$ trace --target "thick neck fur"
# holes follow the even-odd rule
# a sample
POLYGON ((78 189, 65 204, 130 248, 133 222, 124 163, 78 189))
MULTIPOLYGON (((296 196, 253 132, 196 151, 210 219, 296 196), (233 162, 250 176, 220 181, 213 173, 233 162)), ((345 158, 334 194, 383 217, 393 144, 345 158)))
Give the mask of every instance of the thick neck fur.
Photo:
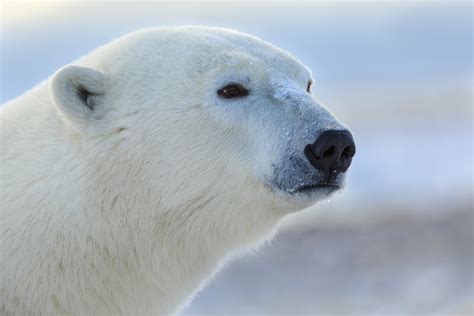
POLYGON ((17 283, 17 288, 9 289, 7 295, 1 294, 3 312, 14 311, 19 314, 33 313, 39 305, 45 314, 169 314, 177 311, 203 284, 233 253, 256 246, 267 238, 281 216, 272 211, 266 202, 242 199, 245 189, 228 195, 224 199, 214 193, 212 186, 226 185, 221 181, 189 193, 184 201, 173 204, 168 196, 162 196, 153 189, 154 178, 131 165, 135 162, 115 157, 109 151, 97 152, 66 126, 48 100, 47 86, 43 84, 22 97, 39 101, 23 102, 17 106, 14 101, 3 108, 1 137, 2 183, 1 244, 4 257, 1 268, 1 285, 17 283), (18 131, 28 130, 28 139, 24 139, 18 131), (27 260, 36 264, 26 266, 17 260, 27 260), (256 208, 263 208, 269 211, 248 212, 256 208), (48 187, 43 186, 44 178, 50 178, 48 187), (15 179, 15 183, 5 183, 6 179, 15 179), (106 160, 99 164, 93 162, 99 159, 106 160), (20 195, 28 197, 28 204, 20 195), (37 205, 33 210, 26 205, 37 205), (15 116, 24 116, 19 121, 15 116), (50 107, 45 110, 36 107, 50 107), (20 234, 21 239, 12 236, 20 234))

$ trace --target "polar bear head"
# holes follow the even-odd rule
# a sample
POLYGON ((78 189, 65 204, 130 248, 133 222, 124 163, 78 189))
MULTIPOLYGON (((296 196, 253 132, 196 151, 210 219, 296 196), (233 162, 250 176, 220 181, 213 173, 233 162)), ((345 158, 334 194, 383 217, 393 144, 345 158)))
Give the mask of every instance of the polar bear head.
POLYGON ((246 204, 246 212, 257 213, 262 209, 282 214, 303 209, 328 196, 343 186, 345 173, 355 152, 355 146, 350 133, 329 111, 318 103, 311 92, 312 77, 309 69, 288 53, 254 37, 226 29, 194 27, 152 29, 138 32, 115 41, 89 54, 72 66, 67 66, 56 73, 51 82, 51 93, 58 112, 70 128, 71 133, 84 140, 90 150, 91 163, 101 170, 108 164, 108 178, 112 179, 108 185, 146 192, 146 198, 155 199, 161 208, 170 209, 193 203, 206 203, 212 200, 223 208, 234 208, 246 204))

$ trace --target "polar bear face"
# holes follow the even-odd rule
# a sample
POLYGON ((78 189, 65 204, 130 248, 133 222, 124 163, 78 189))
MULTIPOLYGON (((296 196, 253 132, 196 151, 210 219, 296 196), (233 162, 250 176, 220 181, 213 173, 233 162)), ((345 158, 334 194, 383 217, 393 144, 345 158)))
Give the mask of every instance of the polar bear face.
MULTIPOLYGON (((250 54, 244 50, 238 52, 222 52, 218 62, 210 68, 215 70, 210 73, 209 86, 205 91, 210 91, 206 107, 215 121, 223 128, 239 130, 238 138, 245 141, 239 152, 245 153, 246 157, 241 157, 242 162, 252 157, 246 169, 267 188, 269 194, 293 202, 296 208, 305 207, 327 197, 344 186, 344 174, 355 152, 355 146, 347 129, 335 119, 333 115, 316 101, 310 92, 313 81, 310 71, 302 64, 291 56, 279 50, 264 45, 258 53, 250 54), (339 148, 335 149, 340 160, 346 159, 341 168, 329 166, 326 170, 313 163, 306 150, 317 141, 320 136, 329 131, 349 136, 339 148)), ((327 144, 323 151, 330 149, 333 145, 327 144)))
POLYGON ((147 30, 125 37, 94 52, 79 62, 80 66, 69 66, 58 72, 52 81, 52 93, 56 104, 67 121, 82 135, 91 139, 103 139, 100 150, 110 152, 111 163, 123 164, 141 174, 140 185, 145 186, 150 194, 160 196, 169 207, 176 207, 183 199, 191 201, 202 194, 220 198, 223 205, 244 200, 255 201, 256 206, 269 206, 293 211, 301 209, 329 196, 343 186, 345 173, 355 152, 355 147, 349 132, 332 114, 315 100, 310 89, 313 80, 310 72, 303 64, 287 53, 256 38, 229 30, 186 27, 188 28, 147 30))
POLYGON ((277 49, 270 49, 267 45, 257 56, 242 52, 238 54, 223 54, 222 59, 236 59, 235 64, 221 63, 219 74, 213 73, 215 85, 207 91, 217 91, 214 96, 208 95, 213 101, 209 105, 213 113, 219 113, 216 119, 224 126, 240 130, 239 138, 246 139, 244 152, 252 158, 249 168, 253 176, 266 186, 271 193, 290 200, 311 204, 331 194, 344 186, 344 175, 355 152, 355 146, 347 129, 335 119, 333 115, 316 101, 311 94, 312 77, 310 71, 302 64, 291 56, 277 49), (312 161, 313 149, 308 153, 308 148, 315 145, 323 134, 327 132, 349 136, 344 140, 336 139, 327 143, 316 160, 323 158, 323 154, 332 155, 326 150, 335 150, 337 157, 344 166, 331 165, 323 167, 312 161), (336 144, 339 140, 344 144, 336 144))

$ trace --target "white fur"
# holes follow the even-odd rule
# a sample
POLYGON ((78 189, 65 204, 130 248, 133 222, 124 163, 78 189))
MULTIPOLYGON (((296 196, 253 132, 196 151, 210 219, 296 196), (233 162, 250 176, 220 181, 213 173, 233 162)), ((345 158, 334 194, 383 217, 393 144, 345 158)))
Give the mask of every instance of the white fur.
POLYGON ((272 185, 274 170, 282 170, 277 182, 290 190, 300 177, 293 171, 274 166, 286 166, 284 159, 290 154, 298 155, 302 145, 312 141, 324 128, 344 128, 305 91, 310 72, 290 55, 256 38, 229 30, 199 27, 184 27, 144 30, 117 40, 64 67, 46 81, 1 108, 1 241, 0 304, 3 314, 101 314, 120 315, 170 314, 178 311, 231 255, 257 247, 270 237, 283 216, 311 205, 323 196, 325 192, 307 196, 291 195, 272 185), (251 94, 246 99, 224 100, 216 95, 217 88, 234 80, 250 85, 251 94), (92 93, 83 99, 77 97, 79 87, 92 93))

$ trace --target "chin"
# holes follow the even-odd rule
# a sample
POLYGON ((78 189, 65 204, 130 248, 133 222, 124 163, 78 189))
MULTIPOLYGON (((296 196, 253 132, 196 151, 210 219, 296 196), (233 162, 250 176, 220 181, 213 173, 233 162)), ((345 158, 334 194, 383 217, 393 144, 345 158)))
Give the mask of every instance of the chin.
POLYGON ((313 204, 322 200, 330 198, 333 194, 341 189, 341 185, 337 184, 316 184, 312 185, 306 185, 299 188, 293 191, 287 193, 290 199, 295 199, 307 201, 309 203, 313 204))
POLYGON ((272 190, 278 197, 278 206, 285 209, 288 212, 297 212, 312 206, 316 204, 317 202, 329 199, 333 194, 343 189, 344 185, 343 178, 341 181, 330 183, 320 183, 305 185, 289 190, 285 190, 274 188, 272 190))

